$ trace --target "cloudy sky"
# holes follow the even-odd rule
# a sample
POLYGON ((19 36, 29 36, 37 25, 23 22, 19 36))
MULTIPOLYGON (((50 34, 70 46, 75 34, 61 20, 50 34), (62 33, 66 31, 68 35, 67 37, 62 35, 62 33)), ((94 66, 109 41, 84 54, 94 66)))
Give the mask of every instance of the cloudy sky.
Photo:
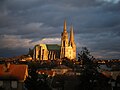
POLYGON ((65 18, 67 21, 67 30, 69 33, 70 25, 73 24, 74 28, 75 39, 77 46, 77 52, 81 51, 81 47, 87 47, 93 55, 97 58, 120 58, 120 0, 0 0, 0 57, 10 57, 27 53, 29 48, 33 48, 35 44, 44 43, 55 43, 60 44, 60 41, 61 33, 63 29, 63 23, 65 18))

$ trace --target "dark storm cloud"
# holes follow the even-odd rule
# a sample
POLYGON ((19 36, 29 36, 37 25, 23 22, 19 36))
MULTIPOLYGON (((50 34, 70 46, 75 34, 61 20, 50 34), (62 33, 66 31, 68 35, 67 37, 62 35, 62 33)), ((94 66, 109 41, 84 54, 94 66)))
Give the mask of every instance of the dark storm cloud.
POLYGON ((116 36, 116 34, 105 32, 107 33, 103 32, 105 33, 95 34, 81 34, 77 36, 79 37, 78 40, 79 38, 78 43, 77 41, 78 45, 80 42, 82 46, 79 47, 85 46, 89 48, 87 49, 90 49, 94 55, 96 55, 97 58, 98 56, 100 57, 104 56, 102 57, 107 58, 113 57, 114 58, 119 57, 120 53, 120 49, 119 47, 120 45, 119 40, 120 42, 120 37, 118 36, 116 36), (79 39, 80 37, 82 39, 79 39), (112 54, 114 55, 111 55, 112 54))
MULTIPOLYGON (((2 55, 0 51, 0 56, 4 56, 5 52, 10 52, 5 48, 13 49, 11 50, 16 49, 16 54, 20 50, 16 48, 28 48, 31 47, 39 42, 43 42, 48 40, 52 42, 56 37, 55 41, 59 41, 57 38, 59 38, 61 33, 63 29, 63 21, 66 17, 68 28, 67 28, 69 32, 69 29, 72 22, 74 26, 75 38, 75 39, 77 43, 77 47, 87 46, 97 56, 104 57, 114 56, 118 58, 119 58, 120 50, 119 45, 120 47, 120 30, 119 32, 120 26, 120 13, 119 8, 120 10, 120 5, 119 0, 4 0, 0 1, 0 36, 2 44, 0 45, 2 50, 0 50, 4 52, 2 55), (106 54, 102 53, 104 51, 106 54)), ((22 50, 19 52, 24 52, 24 49, 20 49, 22 50)), ((11 53, 5 53, 9 55, 11 53)))
POLYGON ((28 48, 18 48, 14 49, 8 48, 4 48, 0 49, 0 56, 9 57, 13 57, 19 55, 27 54, 28 52, 28 48))

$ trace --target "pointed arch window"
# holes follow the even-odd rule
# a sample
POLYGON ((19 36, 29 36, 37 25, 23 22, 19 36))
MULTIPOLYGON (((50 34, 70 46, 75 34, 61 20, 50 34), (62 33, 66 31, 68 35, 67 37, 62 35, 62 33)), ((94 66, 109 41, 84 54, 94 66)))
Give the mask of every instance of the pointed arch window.
POLYGON ((63 46, 65 46, 65 41, 63 41, 63 46))

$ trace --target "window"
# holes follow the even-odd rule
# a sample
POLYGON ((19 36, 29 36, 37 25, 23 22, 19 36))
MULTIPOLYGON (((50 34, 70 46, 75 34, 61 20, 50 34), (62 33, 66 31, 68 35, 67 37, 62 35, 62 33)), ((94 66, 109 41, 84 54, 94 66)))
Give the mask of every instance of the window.
POLYGON ((17 83, 18 85, 17 81, 11 81, 11 87, 13 88, 17 88, 17 83))
POLYGON ((65 41, 63 41, 63 45, 65 48, 65 41))
POLYGON ((42 49, 42 55, 44 55, 44 49, 42 49))
POLYGON ((0 87, 4 86, 3 85, 3 81, 0 81, 0 87))

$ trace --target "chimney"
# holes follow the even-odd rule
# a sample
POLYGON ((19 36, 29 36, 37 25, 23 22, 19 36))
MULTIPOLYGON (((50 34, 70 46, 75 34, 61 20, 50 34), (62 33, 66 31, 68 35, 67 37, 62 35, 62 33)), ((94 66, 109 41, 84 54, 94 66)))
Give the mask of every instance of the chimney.
POLYGON ((10 63, 9 62, 5 62, 4 67, 3 67, 5 72, 9 72, 10 67, 10 63))

